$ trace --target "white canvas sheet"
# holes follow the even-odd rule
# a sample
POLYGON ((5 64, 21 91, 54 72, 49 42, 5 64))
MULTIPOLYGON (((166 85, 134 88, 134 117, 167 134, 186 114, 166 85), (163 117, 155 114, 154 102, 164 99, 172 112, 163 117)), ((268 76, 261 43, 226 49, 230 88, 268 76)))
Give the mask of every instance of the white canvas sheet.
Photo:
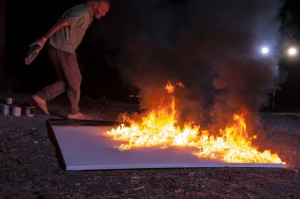
POLYGON ((112 140, 111 138, 105 136, 105 132, 111 129, 111 126, 59 126, 51 125, 56 138, 67 170, 94 170, 117 169, 132 169, 167 168, 181 168, 204 167, 277 167, 282 168, 285 166, 281 164, 233 164, 211 159, 201 159, 191 154, 196 148, 182 147, 173 147, 165 149, 155 148, 143 148, 121 151, 116 148, 121 142, 112 140))

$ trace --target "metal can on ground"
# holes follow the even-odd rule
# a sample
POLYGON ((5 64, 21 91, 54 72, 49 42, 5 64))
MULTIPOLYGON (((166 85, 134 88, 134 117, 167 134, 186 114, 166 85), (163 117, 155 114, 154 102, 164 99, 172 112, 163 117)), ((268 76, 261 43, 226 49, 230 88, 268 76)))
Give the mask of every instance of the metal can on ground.
POLYGON ((12 115, 17 116, 17 117, 21 116, 21 107, 15 106, 12 108, 12 115))
POLYGON ((12 105, 13 103, 13 98, 12 97, 8 97, 7 99, 6 97, 6 104, 8 105, 12 105))
POLYGON ((25 112, 26 116, 30 117, 34 117, 35 115, 35 106, 33 105, 29 105, 31 106, 26 106, 25 108, 25 112))
POLYGON ((2 111, 2 115, 6 116, 9 115, 9 111, 10 107, 8 105, 2 104, 1 107, 2 111))

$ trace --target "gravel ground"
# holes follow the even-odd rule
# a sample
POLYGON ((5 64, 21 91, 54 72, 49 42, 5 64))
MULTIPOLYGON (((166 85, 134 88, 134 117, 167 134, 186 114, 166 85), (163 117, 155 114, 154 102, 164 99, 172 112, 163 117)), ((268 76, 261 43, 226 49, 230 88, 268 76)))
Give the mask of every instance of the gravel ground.
MULTIPOLYGON (((300 178, 299 174, 300 162, 300 117, 296 114, 289 114, 261 113, 261 119, 264 132, 264 136, 260 138, 260 143, 273 152, 278 154, 287 165, 287 169, 269 168, 200 168, 121 170, 73 171, 65 171, 59 164, 55 147, 49 138, 46 123, 47 117, 37 112, 35 117, 20 116, 20 117, 0 115, 0 198, 19 198, 23 199, 40 198, 58 199, 65 198, 124 198, 128 199, 143 198, 163 199, 170 198, 217 198, 241 198, 252 199, 256 198, 287 199, 300 199, 300 178)), ((96 101, 85 98, 81 100, 82 112, 90 114, 96 119, 114 121, 119 113, 136 111, 136 105, 117 102, 111 102, 106 100, 96 101)), ((49 104, 49 109, 60 115, 66 115, 65 105, 67 102, 65 96, 49 104)), ((14 97, 20 101, 31 101, 27 95, 19 95, 14 97)), ((2 99, 8 95, 1 94, 2 99)))

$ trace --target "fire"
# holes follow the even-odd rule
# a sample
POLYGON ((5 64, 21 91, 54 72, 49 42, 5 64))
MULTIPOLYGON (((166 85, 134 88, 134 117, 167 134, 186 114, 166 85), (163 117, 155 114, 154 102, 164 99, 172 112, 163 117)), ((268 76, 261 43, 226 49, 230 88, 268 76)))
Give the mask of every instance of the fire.
POLYGON ((252 144, 251 140, 256 139, 256 135, 251 138, 248 138, 248 134, 246 128, 245 118, 244 113, 240 114, 242 115, 234 114, 233 119, 234 123, 230 126, 226 127, 224 130, 220 130, 220 136, 215 137, 212 135, 210 136, 207 131, 201 135, 196 145, 200 152, 193 153, 199 157, 206 157, 223 159, 227 162, 238 163, 283 163, 277 154, 273 154, 268 149, 263 152, 258 151, 252 144))
MULTIPOLYGON (((232 163, 283 163, 277 154, 273 154, 268 150, 261 152, 255 147, 252 144, 251 140, 256 139, 256 136, 249 138, 247 131, 245 120, 246 113, 236 114, 233 115, 233 120, 231 124, 220 130, 218 136, 215 136, 207 130, 201 130, 199 125, 198 125, 193 122, 188 122, 181 127, 176 120, 175 97, 172 95, 176 88, 169 82, 165 88, 170 97, 164 97, 160 106, 140 116, 140 121, 137 121, 126 115, 123 117, 124 123, 117 127, 107 132, 108 136, 113 137, 113 139, 126 142, 117 147, 121 150, 129 150, 133 148, 146 147, 155 147, 166 148, 170 146, 186 146, 193 147, 197 150, 192 154, 200 158, 204 157, 218 159, 232 163)), ((184 87, 182 83, 176 85, 184 87)))
POLYGON ((175 88, 169 81, 168 83, 165 87, 165 88, 169 94, 170 94, 174 93, 175 89, 175 88))

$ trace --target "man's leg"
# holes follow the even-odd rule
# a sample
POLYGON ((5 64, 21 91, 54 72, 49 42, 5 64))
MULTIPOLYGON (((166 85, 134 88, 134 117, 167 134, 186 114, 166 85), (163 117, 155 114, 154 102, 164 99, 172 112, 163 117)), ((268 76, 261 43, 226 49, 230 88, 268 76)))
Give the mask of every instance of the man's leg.
POLYGON ((59 80, 53 84, 44 88, 32 96, 32 97, 35 102, 46 115, 50 115, 47 105, 47 102, 51 100, 65 91, 65 84, 63 81, 59 80))
POLYGON ((66 53, 65 59, 60 59, 61 63, 65 76, 67 85, 67 92, 71 107, 70 113, 67 115, 68 119, 90 120, 91 118, 90 117, 79 112, 79 107, 78 107, 80 99, 80 93, 81 95, 80 88, 82 80, 82 77, 78 66, 76 54, 66 53))
POLYGON ((80 88, 82 80, 82 77, 78 66, 76 54, 70 53, 63 53, 65 54, 61 61, 62 68, 64 72, 67 85, 67 93, 71 106, 70 113, 74 114, 79 112, 79 108, 78 106, 80 99, 80 93, 81 95, 80 88))
POLYGON ((65 90, 66 85, 63 80, 59 80, 54 83, 44 88, 35 94, 35 95, 39 96, 39 97, 47 102, 53 99, 64 92, 65 90))
POLYGON ((50 115, 47 105, 47 102, 66 91, 66 84, 64 80, 64 77, 62 69, 60 66, 60 58, 59 51, 49 45, 47 47, 48 51, 48 55, 52 62, 54 66, 56 73, 57 76, 59 80, 52 84, 42 89, 32 96, 32 97, 35 102, 41 109, 46 115, 50 115))

